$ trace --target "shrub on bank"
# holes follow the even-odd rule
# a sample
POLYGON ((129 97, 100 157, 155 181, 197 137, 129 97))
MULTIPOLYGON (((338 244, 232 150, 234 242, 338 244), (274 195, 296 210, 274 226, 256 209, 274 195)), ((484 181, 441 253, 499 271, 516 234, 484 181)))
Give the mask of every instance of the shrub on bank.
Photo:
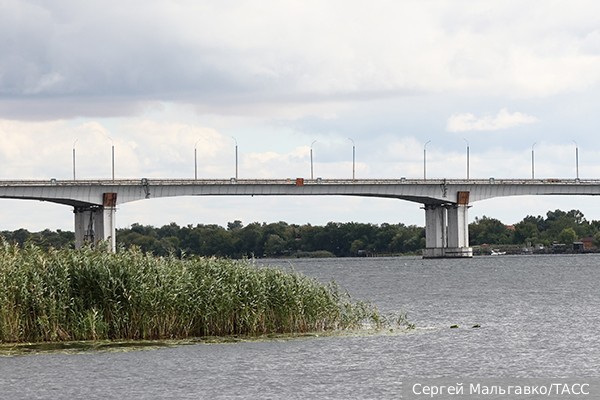
POLYGON ((272 333, 297 333, 356 328, 366 321, 378 324, 382 319, 377 310, 369 304, 352 301, 333 284, 325 285, 301 274, 272 268, 259 268, 249 262, 212 258, 197 258, 182 260, 173 257, 157 258, 137 250, 124 250, 114 254, 91 249, 45 251, 32 245, 23 248, 0 241, 0 342, 24 342, 115 339, 162 339, 225 335, 258 335, 272 333))

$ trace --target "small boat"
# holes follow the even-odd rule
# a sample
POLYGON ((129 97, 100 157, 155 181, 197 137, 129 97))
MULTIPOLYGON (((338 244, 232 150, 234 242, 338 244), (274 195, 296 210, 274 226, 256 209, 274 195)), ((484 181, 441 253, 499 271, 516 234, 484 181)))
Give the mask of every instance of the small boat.
POLYGON ((492 249, 491 251, 491 255, 505 255, 506 253, 506 251, 500 251, 497 249, 492 249))

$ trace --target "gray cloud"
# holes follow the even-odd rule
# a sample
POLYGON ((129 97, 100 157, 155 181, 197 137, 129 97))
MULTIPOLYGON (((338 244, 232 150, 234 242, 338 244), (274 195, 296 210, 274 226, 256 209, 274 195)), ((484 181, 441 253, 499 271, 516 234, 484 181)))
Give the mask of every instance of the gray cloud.
POLYGON ((6 10, 0 18, 4 40, 0 45, 0 51, 4 54, 0 66, 0 95, 4 98, 37 98, 78 96, 91 98, 108 96, 168 100, 193 94, 205 95, 216 92, 243 91, 246 84, 235 75, 231 58, 231 68, 220 64, 230 58, 224 49, 207 47, 196 43, 186 43, 185 39, 168 30, 168 26, 157 14, 158 10, 145 14, 134 7, 119 6, 102 8, 104 3, 70 3, 69 7, 60 7, 64 2, 42 3, 13 2, 12 9, 6 10))
POLYGON ((214 2, 192 1, 89 1, 61 0, 52 2, 4 0, 0 14, 0 118, 68 118, 76 116, 119 116, 135 114, 153 102, 193 103, 199 110, 218 114, 251 112, 289 106, 325 103, 359 103, 433 93, 529 98, 550 96, 595 85, 600 81, 600 61, 592 53, 598 38, 594 13, 589 13, 580 27, 572 22, 584 14, 579 8, 569 9, 564 22, 551 18, 563 14, 560 5, 524 15, 520 6, 505 2, 476 7, 470 12, 457 12, 453 2, 377 2, 368 5, 361 1, 302 2, 274 1, 260 2, 228 1, 214 2), (529 24, 528 15, 535 17, 537 24, 529 24))

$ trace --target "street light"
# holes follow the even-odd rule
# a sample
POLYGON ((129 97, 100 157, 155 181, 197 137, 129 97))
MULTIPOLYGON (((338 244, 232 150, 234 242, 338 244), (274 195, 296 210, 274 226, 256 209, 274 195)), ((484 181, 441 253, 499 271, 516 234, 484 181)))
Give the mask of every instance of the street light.
POLYGON ((115 150, 114 141, 111 137, 104 133, 104 134, 111 142, 111 163, 112 181, 116 180, 115 179, 115 150))
POLYGON ((469 155, 470 149, 468 140, 465 138, 462 139, 466 142, 466 176, 468 181, 470 176, 470 173, 469 175, 470 170, 469 159, 469 155))
POLYGON ((353 139, 349 138, 348 138, 352 143, 352 179, 355 180, 355 143, 353 139))
POLYGON ((197 180, 197 144, 198 144, 200 140, 199 140, 195 143, 194 148, 194 179, 197 180))
POLYGON ((531 178, 533 181, 534 177, 534 148, 536 144, 536 142, 534 142, 531 149, 531 178))
POLYGON ((315 179, 314 178, 313 171, 313 145, 318 141, 316 140, 315 140, 311 143, 310 148, 310 162, 311 180, 315 179))
POLYGON ((578 146, 576 142, 575 141, 576 149, 576 178, 579 179, 579 155, 578 146))
POLYGON ((111 136, 110 136, 103 131, 101 129, 100 132, 104 136, 111 141, 111 165, 112 177, 112 181, 116 180, 115 179, 115 150, 114 141, 111 136))
POLYGON ((112 181, 116 180, 115 179, 115 150, 114 141, 111 147, 112 168, 112 181))
POLYGON ((431 142, 431 139, 424 144, 423 153, 423 172, 424 180, 426 180, 426 150, 427 144, 431 142))
POLYGON ((238 177, 238 144, 236 138, 232 136, 233 141, 234 139, 235 145, 235 178, 237 181, 238 177))
POLYGON ((72 151, 72 157, 73 175, 73 180, 76 180, 76 151, 75 146, 78 140, 78 138, 74 141, 72 151))

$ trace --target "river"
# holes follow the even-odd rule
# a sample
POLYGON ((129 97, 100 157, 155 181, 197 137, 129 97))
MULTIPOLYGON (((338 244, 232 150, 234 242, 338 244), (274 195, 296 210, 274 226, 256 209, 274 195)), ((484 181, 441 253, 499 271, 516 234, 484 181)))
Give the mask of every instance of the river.
POLYGON ((431 398, 422 394, 424 385, 437 385, 440 381, 474 383, 480 380, 520 383, 538 380, 590 381, 600 377, 600 289, 600 255, 569 255, 531 256, 492 256, 461 260, 425 260, 415 257, 381 258, 269 260, 270 264, 295 269, 325 282, 334 280, 355 298, 372 301, 384 312, 407 312, 409 320, 418 327, 410 332, 317 337, 222 344, 199 344, 140 351, 41 354, 0 358, 0 398, 15 399, 351 399, 431 398), (420 392, 415 396, 415 382, 420 392))

